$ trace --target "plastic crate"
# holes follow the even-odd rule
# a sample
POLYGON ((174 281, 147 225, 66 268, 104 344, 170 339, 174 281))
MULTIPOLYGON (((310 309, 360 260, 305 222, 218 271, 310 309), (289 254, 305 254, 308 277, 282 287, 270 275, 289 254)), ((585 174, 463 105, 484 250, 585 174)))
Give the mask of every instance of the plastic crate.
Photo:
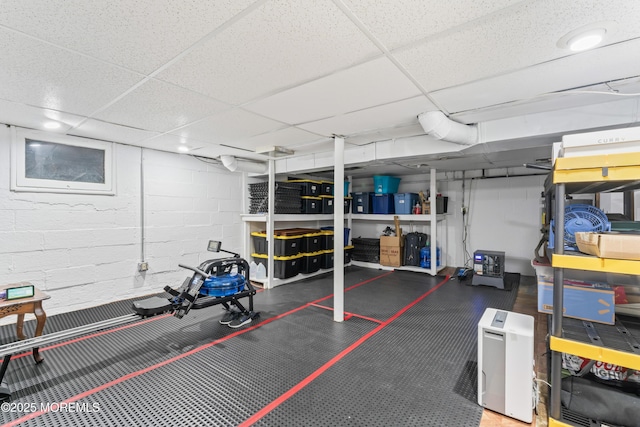
POLYGON ((301 253, 302 257, 299 272, 301 273, 308 274, 316 272, 321 268, 322 259, 324 255, 324 251, 318 251, 311 253, 301 253))
MULTIPOLYGON (((298 254, 292 256, 284 257, 274 256, 274 277, 280 279, 285 279, 293 277, 299 274, 302 254, 298 254)), ((252 253, 253 260, 256 264, 261 263, 267 268, 267 261, 268 255, 263 254, 252 253)))
POLYGON ((394 202, 395 214, 412 214, 413 208, 419 201, 419 195, 416 193, 394 193, 394 202))
POLYGON ((323 195, 321 196, 322 202, 322 214, 333 214, 334 212, 334 197, 332 196, 327 195, 323 195))
POLYGON ((307 214, 317 214, 321 213, 322 209, 322 198, 318 197, 306 196, 301 196, 302 204, 302 213, 307 214))
POLYGON ((393 194, 375 194, 373 198, 373 214, 394 214, 395 212, 394 199, 393 194))
POLYGON ((373 176, 374 184, 374 192, 377 194, 390 194, 398 192, 399 183, 401 179, 396 177, 375 175, 373 176))
POLYGON ((380 257, 380 240, 373 238, 352 238, 353 245, 352 256, 351 254, 353 260, 373 263, 379 263, 380 257))
POLYGON ((352 213, 357 214, 369 214, 373 212, 373 208, 372 199, 374 193, 370 192, 356 192, 351 194, 353 199, 352 204, 352 213))

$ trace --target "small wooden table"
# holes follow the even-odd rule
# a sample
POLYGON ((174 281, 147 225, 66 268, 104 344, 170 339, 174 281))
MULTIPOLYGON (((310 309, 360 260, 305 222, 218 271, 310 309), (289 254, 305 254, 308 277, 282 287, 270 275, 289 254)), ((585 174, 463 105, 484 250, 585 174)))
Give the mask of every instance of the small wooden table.
MULTIPOLYGON (((37 323, 34 337, 41 336, 46 322, 46 314, 42 307, 42 301, 51 298, 47 294, 34 287, 34 296, 30 297, 13 300, 0 299, 0 318, 10 315, 16 314, 18 317, 16 327, 16 334, 19 340, 23 340, 26 338, 23 331, 24 319, 25 314, 32 313, 36 316, 37 323)), ((0 290, 4 290, 8 288, 31 285, 29 282, 20 282, 6 285, 0 285, 0 290)), ((37 347, 33 349, 33 357, 37 364, 41 362, 45 359, 39 354, 39 350, 37 347)))

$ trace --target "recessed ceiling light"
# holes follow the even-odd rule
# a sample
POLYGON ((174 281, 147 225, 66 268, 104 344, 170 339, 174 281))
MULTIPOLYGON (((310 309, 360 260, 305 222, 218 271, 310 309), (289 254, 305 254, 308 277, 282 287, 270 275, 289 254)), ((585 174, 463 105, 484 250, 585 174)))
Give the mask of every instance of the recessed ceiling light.
POLYGON ((581 34, 574 37, 568 41, 568 48, 573 51, 581 51, 589 49, 596 46, 601 43, 606 33, 605 29, 600 28, 598 29, 592 30, 581 34))
POLYGON ((43 126, 47 129, 57 129, 61 127, 61 125, 59 122, 53 121, 48 121, 43 124, 43 126))
POLYGON ((605 37, 605 36, 610 37, 610 35, 615 26, 614 22, 607 21, 590 24, 576 29, 564 35, 557 43, 558 48, 567 49, 575 52, 587 50, 601 44, 605 37))
POLYGON ((183 152, 188 152, 190 150, 189 147, 185 146, 186 145, 182 145, 177 147, 178 151, 183 152))

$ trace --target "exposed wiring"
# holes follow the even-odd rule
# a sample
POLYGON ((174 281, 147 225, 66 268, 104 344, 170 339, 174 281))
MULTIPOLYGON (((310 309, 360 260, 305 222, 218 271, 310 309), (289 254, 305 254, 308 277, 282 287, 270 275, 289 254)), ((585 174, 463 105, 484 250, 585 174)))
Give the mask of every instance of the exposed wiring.
POLYGON ((471 195, 473 179, 469 179, 469 194, 467 204, 467 206, 464 205, 465 197, 465 184, 464 173, 463 171, 462 190, 462 194, 463 204, 462 208, 463 235, 462 244, 463 248, 464 262, 464 268, 470 268, 472 264, 472 257, 468 249, 467 245, 470 207, 471 203, 471 195))

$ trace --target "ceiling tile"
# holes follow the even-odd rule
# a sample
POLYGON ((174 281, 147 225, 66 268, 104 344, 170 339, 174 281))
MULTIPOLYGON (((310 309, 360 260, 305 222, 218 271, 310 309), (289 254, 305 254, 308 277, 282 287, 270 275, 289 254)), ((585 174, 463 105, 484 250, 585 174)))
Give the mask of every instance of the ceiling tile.
POLYGON ((360 62, 381 53, 373 43, 329 0, 275 0, 264 3, 261 7, 234 24, 209 41, 195 48, 186 56, 157 76, 162 79, 208 95, 216 99, 235 104, 243 103, 262 95, 298 84, 360 62))
MULTIPOLYGON (((452 113, 471 110, 518 100, 530 100, 534 102, 541 100, 538 96, 551 92, 591 85, 595 83, 615 80, 637 75, 640 68, 640 55, 627 55, 631 51, 640 51, 640 39, 616 44, 566 57, 502 75, 430 93, 437 104, 443 106, 447 111, 452 113), (574 71, 581 70, 580 74, 574 71)), ((558 97, 566 97, 568 94, 562 94, 558 97)), ((557 105, 557 109, 562 107, 557 105)))
POLYGON ((105 104, 118 96, 140 80, 142 76, 100 62, 32 39, 8 30, 0 28, 2 64, 0 68, 0 98, 12 100, 16 102, 81 115, 89 115, 105 104))
POLYGON ((218 115, 206 118, 200 121, 171 132, 172 134, 195 139, 209 143, 223 144, 221 143, 229 144, 247 139, 251 137, 282 128, 286 125, 257 115, 240 109, 235 109, 218 115))
POLYGON ((123 143, 132 144, 136 144, 158 134, 138 129, 100 121, 99 120, 89 119, 70 131, 69 134, 72 135, 123 143))
POLYGON ((57 111, 44 109, 8 101, 0 99, 0 123, 7 124, 34 129, 45 130, 43 124, 47 121, 55 121, 60 123, 61 127, 56 131, 45 129, 49 132, 58 133, 64 133, 81 122, 84 118, 83 117, 57 111))
POLYGON ((460 0, 443 2, 442 0, 344 0, 349 8, 389 50, 405 44, 410 43, 477 19, 501 9, 521 2, 523 0, 493 0, 489 1, 467 0, 460 0))
MULTIPOLYGON (((472 26, 465 26, 457 31, 424 42, 411 48, 395 51, 394 55, 427 91, 437 90, 513 71, 568 55, 570 51, 556 47, 557 40, 570 31, 595 21, 617 20, 616 32, 607 36, 606 44, 640 36, 640 2, 631 2, 624 0, 542 0, 534 2, 523 2, 518 6, 500 11, 472 26)), ((505 86, 502 90, 507 91, 512 88, 505 86)), ((539 76, 544 80, 548 76, 539 76)))
POLYGON ((424 112, 438 110, 425 96, 419 96, 408 99, 379 106, 334 117, 327 119, 300 125, 297 127, 328 136, 335 134, 348 136, 373 130, 389 128, 412 123, 417 123, 417 115, 424 112))
POLYGON ((231 145, 236 145, 246 149, 254 150, 257 148, 268 146, 281 146, 293 149, 311 142, 327 139, 316 134, 292 127, 284 128, 275 131, 259 135, 240 141, 231 145))
POLYGON ((230 108, 229 106, 204 96, 180 87, 156 80, 149 80, 94 117, 105 121, 117 123, 152 131, 165 132, 230 108))
POLYGON ((419 90, 386 56, 354 67, 288 90, 242 107, 290 124, 297 124, 327 118, 336 115, 388 103, 420 94, 419 90))
POLYGON ((28 7, 21 0, 3 0, 0 10, 0 24, 46 41, 143 73, 150 73, 171 59, 254 2, 256 0, 219 0, 215 1, 181 0, 111 0, 107 2, 97 2, 77 0, 54 1, 48 0, 30 0, 28 7))

